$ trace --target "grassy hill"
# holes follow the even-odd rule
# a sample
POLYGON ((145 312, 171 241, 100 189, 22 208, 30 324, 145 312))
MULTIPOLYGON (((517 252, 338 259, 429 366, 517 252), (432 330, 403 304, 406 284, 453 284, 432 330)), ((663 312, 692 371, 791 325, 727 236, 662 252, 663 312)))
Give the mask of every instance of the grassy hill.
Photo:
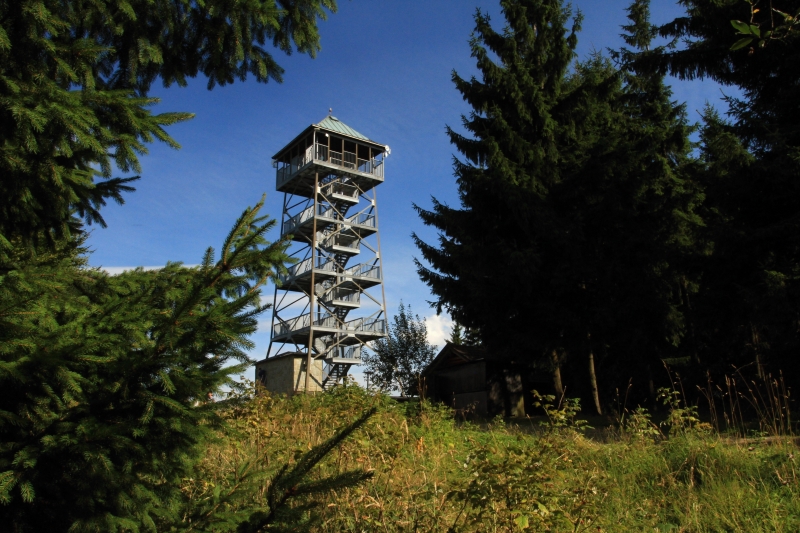
MULTIPOLYGON (((413 531, 694 532, 800 532, 800 493, 796 443, 790 438, 733 439, 719 434, 693 416, 693 410, 674 404, 666 425, 654 424, 643 409, 629 413, 621 426, 609 431, 603 441, 586 437, 570 412, 549 407, 554 425, 539 427, 536 422, 474 424, 456 421, 447 409, 424 403, 400 404, 353 386, 318 396, 244 398, 230 402, 227 412, 234 429, 221 434, 184 488, 192 506, 226 511, 232 518, 243 516, 262 506, 269 480, 283 464, 292 462, 371 406, 378 412, 315 470, 313 478, 353 469, 371 470, 373 478, 358 487, 331 491, 309 512, 316 517, 315 532, 413 531)), ((220 531, 230 530, 221 520, 214 528, 220 531)))

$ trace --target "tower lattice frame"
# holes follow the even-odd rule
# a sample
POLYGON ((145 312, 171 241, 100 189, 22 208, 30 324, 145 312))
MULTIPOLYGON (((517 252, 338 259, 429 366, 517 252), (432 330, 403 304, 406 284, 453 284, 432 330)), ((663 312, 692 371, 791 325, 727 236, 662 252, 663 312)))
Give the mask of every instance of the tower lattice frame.
POLYGON ((384 170, 389 148, 367 138, 331 115, 317 124, 311 125, 273 157, 273 166, 277 169, 276 189, 284 194, 282 214, 281 236, 292 235, 293 244, 289 254, 298 261, 288 268, 288 274, 280 276, 275 292, 268 358, 288 353, 304 354, 305 381, 295 384, 295 390, 329 389, 342 381, 353 366, 361 363, 361 350, 371 342, 386 336, 386 307, 375 187, 384 181, 384 170), (312 363, 320 359, 324 362, 321 383, 312 384, 312 363))

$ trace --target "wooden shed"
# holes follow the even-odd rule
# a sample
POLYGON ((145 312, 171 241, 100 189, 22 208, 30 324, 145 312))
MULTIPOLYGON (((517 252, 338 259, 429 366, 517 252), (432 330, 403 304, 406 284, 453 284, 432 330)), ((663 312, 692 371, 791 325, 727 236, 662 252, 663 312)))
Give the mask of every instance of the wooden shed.
POLYGON ((500 414, 513 417, 525 416, 525 402, 530 392, 524 382, 522 373, 513 369, 506 361, 491 357, 483 347, 458 345, 448 342, 440 352, 421 374, 422 395, 432 401, 442 402, 466 415, 493 416, 500 414))

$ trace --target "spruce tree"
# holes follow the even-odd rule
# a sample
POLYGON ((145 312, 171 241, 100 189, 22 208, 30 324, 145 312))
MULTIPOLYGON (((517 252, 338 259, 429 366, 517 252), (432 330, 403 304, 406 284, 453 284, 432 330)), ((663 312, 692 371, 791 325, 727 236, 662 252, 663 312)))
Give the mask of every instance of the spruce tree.
POLYGON ((464 331, 462 326, 458 322, 454 322, 448 342, 452 344, 459 345, 464 344, 464 331))
POLYGON ((316 22, 336 7, 335 0, 108 1, 0 0, 0 236, 0 524, 11 531, 153 531, 174 521, 175 503, 181 480, 218 416, 208 398, 249 363, 246 354, 258 315, 266 309, 259 301, 260 288, 284 266, 286 241, 269 244, 264 235, 275 223, 257 215, 262 204, 245 211, 227 238, 218 259, 211 248, 196 269, 172 263, 157 271, 134 270, 113 278, 88 267, 80 234, 84 223, 103 223, 100 211, 107 200, 122 201, 134 178, 113 178, 113 172, 139 172, 139 157, 155 139, 177 147, 163 127, 191 116, 187 113, 152 114, 148 109, 158 101, 147 95, 154 80, 181 85, 196 75, 206 76, 210 88, 252 75, 259 82, 280 81, 283 71, 264 45, 314 55, 320 46, 316 22))
POLYGON ((99 210, 109 199, 120 203, 135 177, 113 178, 114 167, 123 172, 140 172, 139 155, 147 152, 147 144, 156 140, 178 147, 163 127, 191 117, 190 113, 163 113, 155 116, 150 109, 159 100, 147 96, 152 83, 159 79, 165 86, 186 84, 189 77, 206 76, 209 88, 253 76, 258 82, 281 81, 283 70, 264 46, 269 43, 288 54, 295 49, 313 56, 320 49, 317 21, 336 9, 336 0, 175 0, 114 0, 103 2, 76 0, 0 0, 0 175, 0 245, 7 246, 17 236, 28 241, 69 235, 83 223, 104 223, 99 210))
POLYGON ((531 356, 547 341, 558 337, 559 308, 549 308, 557 279, 552 279, 553 263, 543 250, 565 250, 566 233, 546 200, 550 190, 561 178, 559 143, 568 138, 577 116, 566 102, 580 96, 568 85, 567 72, 573 59, 580 19, 574 19, 571 33, 563 27, 571 15, 558 1, 501 1, 508 27, 502 34, 492 28, 488 15, 477 11, 471 47, 481 79, 465 79, 453 72, 454 85, 474 111, 462 119, 466 136, 448 127, 450 140, 465 159, 453 162, 462 208, 449 207, 433 199, 433 210, 417 209, 424 223, 441 230, 438 247, 414 238, 426 264, 418 263, 420 278, 431 287, 438 311, 445 310, 468 329, 479 330, 486 345, 498 357, 531 356))
MULTIPOLYGON (((486 16, 478 12, 472 47, 483 79, 466 81, 454 74, 457 88, 474 110, 463 122, 471 138, 449 130, 451 141, 467 160, 454 163, 462 209, 447 207, 435 201, 433 211, 418 210, 424 222, 440 230, 439 248, 416 239, 429 268, 420 262, 419 275, 432 289, 438 305, 468 327, 477 327, 493 357, 505 357, 508 365, 518 362, 559 365, 566 360, 573 391, 585 390, 598 411, 602 410, 597 361, 602 361, 608 389, 631 377, 646 379, 649 367, 678 344, 684 333, 679 294, 682 260, 692 250, 694 229, 700 222, 693 209, 702 198, 698 190, 681 176, 689 161, 688 128, 682 107, 673 104, 661 77, 622 74, 597 53, 571 70, 578 21, 568 37, 564 25, 570 16, 557 1, 509 1, 501 3, 508 27, 502 34, 493 31, 486 16)), ((645 13, 632 13, 631 44, 647 38, 645 13)))
MULTIPOLYGON (((589 319, 596 341, 592 347, 605 356, 606 362, 601 373, 617 382, 608 385, 618 386, 632 377, 639 388, 636 392, 653 394, 653 374, 662 366, 662 359, 692 353, 691 325, 685 321, 699 277, 695 264, 708 251, 702 237, 704 222, 701 215, 705 194, 695 179, 697 165, 689 138, 695 127, 689 125, 684 105, 674 102, 661 74, 622 69, 619 93, 608 99, 610 127, 597 129, 600 135, 588 154, 589 164, 580 172, 580 177, 561 189, 569 199, 562 207, 565 212, 573 204, 583 205, 579 229, 581 236, 581 262, 592 269, 582 277, 593 281, 586 284, 592 303, 583 303, 595 314, 589 319)), ((623 26, 625 43, 636 51, 649 48, 655 33, 649 19, 649 2, 642 1, 628 9, 629 23, 623 26)), ((636 52, 625 49, 611 54, 616 58, 626 57, 636 52)))
POLYGON ((700 339, 699 347, 704 358, 721 370, 728 363, 739 365, 753 363, 760 375, 784 369, 789 377, 798 375, 797 352, 800 347, 797 325, 800 315, 800 130, 800 86, 797 82, 800 71, 800 32, 787 30, 789 21, 800 12, 798 0, 777 0, 757 5, 746 2, 717 2, 682 0, 687 14, 657 28, 662 36, 685 44, 680 47, 665 46, 639 53, 629 61, 638 69, 671 74, 685 80, 707 78, 741 91, 741 96, 726 96, 729 120, 724 120, 712 109, 706 110, 702 135, 702 169, 697 178, 706 189, 713 253, 702 265, 703 281, 696 299, 700 339), (736 46, 741 37, 734 26, 756 27, 760 37, 745 46, 736 46))
POLYGON ((245 351, 254 345, 247 337, 256 330, 258 316, 268 307, 259 302, 259 290, 287 261, 285 240, 269 244, 264 236, 276 223, 258 215, 261 204, 242 213, 217 255, 209 248, 199 267, 189 268, 174 262, 157 271, 132 270, 116 277, 88 268, 79 243, 62 244, 58 249, 36 253, 27 249, 2 261, 0 337, 0 524, 11 531, 155 531, 159 523, 175 520, 172 511, 180 490, 180 482, 217 418, 208 394, 231 382, 231 377, 250 364, 245 351))

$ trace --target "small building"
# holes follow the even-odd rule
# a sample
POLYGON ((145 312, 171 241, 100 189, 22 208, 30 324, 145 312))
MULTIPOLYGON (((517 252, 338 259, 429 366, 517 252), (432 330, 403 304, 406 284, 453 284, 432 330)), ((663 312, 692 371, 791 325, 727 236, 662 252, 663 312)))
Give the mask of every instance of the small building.
POLYGON ((531 376, 526 376, 522 370, 516 370, 513 361, 491 357, 484 347, 458 345, 448 342, 421 374, 422 396, 432 401, 442 402, 465 415, 523 417, 526 413, 525 403, 530 403, 531 376))
MULTIPOLYGON (((305 391, 307 353, 298 351, 285 353, 269 358, 264 359, 255 363, 256 375, 256 384, 272 393, 285 394, 290 396, 296 393, 305 391)), ((323 361, 319 359, 312 359, 311 372, 309 383, 309 392, 321 392, 323 388, 323 361)))

